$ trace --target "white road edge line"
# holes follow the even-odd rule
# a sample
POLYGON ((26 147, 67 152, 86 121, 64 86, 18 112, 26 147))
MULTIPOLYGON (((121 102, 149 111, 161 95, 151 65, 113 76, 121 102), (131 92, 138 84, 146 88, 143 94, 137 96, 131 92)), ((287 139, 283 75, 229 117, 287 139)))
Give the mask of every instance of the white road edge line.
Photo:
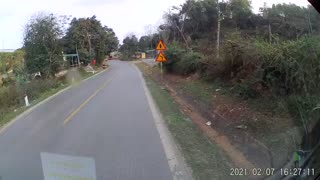
MULTIPOLYGON (((53 95, 48 97, 42 101, 36 104, 30 108, 26 110, 22 113, 17 116, 12 120, 5 124, 1 127, 0 128, 0 135, 4 133, 7 129, 20 119, 26 116, 34 110, 43 104, 49 101, 55 97, 68 90, 74 86, 70 85, 69 86, 61 90, 53 95)), ((79 82, 82 83, 94 77, 95 77, 100 74, 110 69, 108 67, 107 69, 103 70, 100 72, 81 81, 79 82)))
POLYGON ((157 129, 160 136, 161 141, 165 151, 166 157, 168 161, 169 166, 173 176, 174 180, 193 180, 192 173, 191 169, 190 169, 186 163, 184 158, 180 151, 178 146, 175 143, 173 137, 167 127, 164 120, 163 119, 158 107, 155 103, 153 98, 148 88, 141 72, 138 68, 138 67, 132 64, 135 68, 139 74, 140 79, 142 83, 145 94, 147 98, 148 103, 157 129))

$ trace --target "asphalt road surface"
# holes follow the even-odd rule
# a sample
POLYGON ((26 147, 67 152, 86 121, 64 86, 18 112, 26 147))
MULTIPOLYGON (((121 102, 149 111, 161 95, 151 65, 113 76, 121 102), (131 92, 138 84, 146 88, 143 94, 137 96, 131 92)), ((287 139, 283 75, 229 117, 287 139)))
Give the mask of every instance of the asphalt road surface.
POLYGON ((95 165, 95 171, 97 180, 171 180, 172 176, 161 140, 151 113, 138 71, 129 62, 110 61, 110 69, 65 91, 46 102, 35 108, 28 114, 18 119, 10 126, 0 133, 0 177, 4 180, 37 180, 44 179, 43 169, 41 159, 41 153, 50 153, 62 155, 93 158, 95 165))

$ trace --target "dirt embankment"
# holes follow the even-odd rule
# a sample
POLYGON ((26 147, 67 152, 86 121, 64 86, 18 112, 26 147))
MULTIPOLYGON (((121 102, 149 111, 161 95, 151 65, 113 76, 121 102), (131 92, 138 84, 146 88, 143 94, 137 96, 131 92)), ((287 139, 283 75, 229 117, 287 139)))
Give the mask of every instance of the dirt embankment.
POLYGON ((283 129, 283 127, 294 127, 289 118, 276 116, 271 114, 260 113, 250 109, 246 102, 239 102, 221 93, 221 89, 217 88, 212 89, 206 100, 202 100, 194 93, 190 93, 184 90, 184 86, 195 81, 198 81, 198 77, 194 76, 187 78, 175 75, 165 74, 163 83, 161 80, 161 76, 159 71, 156 67, 152 68, 146 65, 146 72, 156 81, 163 85, 165 89, 169 92, 180 106, 181 110, 192 119, 194 123, 198 126, 211 141, 219 145, 225 151, 236 167, 251 169, 254 168, 280 168, 289 160, 295 145, 289 140, 293 137, 286 137, 287 133, 281 131, 295 131, 291 134, 295 135, 296 131, 289 129, 283 129), (290 144, 293 146, 288 146, 290 144))

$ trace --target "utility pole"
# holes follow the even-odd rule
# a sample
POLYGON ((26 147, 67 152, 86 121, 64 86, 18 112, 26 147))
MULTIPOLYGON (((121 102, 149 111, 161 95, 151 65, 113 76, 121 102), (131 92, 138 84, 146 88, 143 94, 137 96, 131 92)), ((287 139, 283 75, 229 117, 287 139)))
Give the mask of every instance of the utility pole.
POLYGON ((80 63, 79 55, 77 47, 77 44, 76 46, 76 50, 78 62, 79 68, 81 66, 80 63))
POLYGON ((87 31, 87 36, 89 47, 89 55, 91 59, 91 37, 89 36, 91 36, 87 31))
POLYGON ((308 8, 308 16, 307 14, 308 18, 309 30, 309 32, 311 35, 313 32, 311 21, 310 16, 310 8, 308 8))
POLYGON ((269 43, 273 42, 272 41, 272 34, 270 21, 268 25, 269 39, 269 43))
POLYGON ((217 58, 219 58, 220 54, 219 56, 220 42, 220 34, 221 24, 221 20, 220 16, 221 14, 219 4, 219 0, 217 0, 218 15, 218 20, 217 35, 217 44, 216 46, 217 50, 216 48, 217 52, 217 58))
MULTIPOLYGON (((220 17, 218 17, 218 28, 217 32, 218 30, 217 35, 217 58, 219 58, 220 54, 219 56, 220 52, 219 54, 220 44, 220 36, 221 22, 220 17)), ((219 13, 220 15, 220 12, 219 13)))

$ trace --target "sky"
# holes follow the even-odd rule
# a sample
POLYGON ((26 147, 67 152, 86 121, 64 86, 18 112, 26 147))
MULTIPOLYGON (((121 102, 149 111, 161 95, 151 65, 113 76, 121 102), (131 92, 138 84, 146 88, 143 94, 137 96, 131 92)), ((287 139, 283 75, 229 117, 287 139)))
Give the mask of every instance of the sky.
MULTIPOLYGON (((45 12, 60 15, 70 15, 77 18, 86 17, 90 17, 94 15, 105 25, 113 29, 121 42, 128 34, 133 33, 137 35, 138 37, 144 35, 149 31, 147 26, 156 27, 161 24, 163 14, 169 10, 171 6, 183 4, 184 0, 21 0, 5 0, 1 2, 0 11, 0 49, 16 49, 22 47, 23 31, 24 27, 32 15, 38 12, 45 12)), ((308 4, 307 0, 251 0, 252 2, 253 11, 257 12, 260 6, 261 8, 266 1, 269 7, 274 3, 293 3, 302 6, 307 6, 308 4)))

